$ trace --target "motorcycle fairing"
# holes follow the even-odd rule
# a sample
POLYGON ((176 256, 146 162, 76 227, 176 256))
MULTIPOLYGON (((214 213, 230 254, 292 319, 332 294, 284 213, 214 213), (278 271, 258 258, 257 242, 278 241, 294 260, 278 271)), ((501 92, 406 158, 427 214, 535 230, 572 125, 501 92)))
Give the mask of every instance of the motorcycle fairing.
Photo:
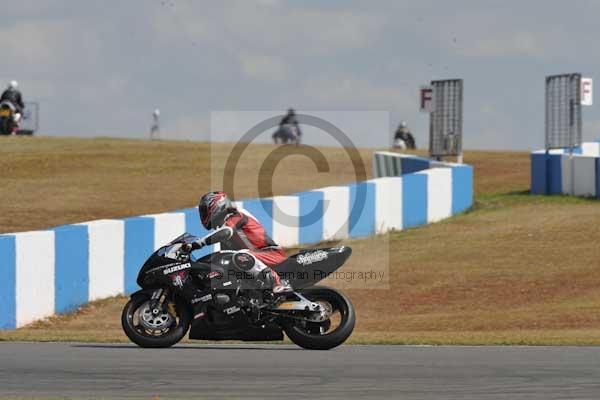
POLYGON ((295 290, 300 289, 313 285, 328 276, 341 267, 350 256, 352 251, 350 247, 342 246, 338 247, 303 250, 296 254, 291 256, 283 263, 275 268, 280 277, 287 280, 295 290))

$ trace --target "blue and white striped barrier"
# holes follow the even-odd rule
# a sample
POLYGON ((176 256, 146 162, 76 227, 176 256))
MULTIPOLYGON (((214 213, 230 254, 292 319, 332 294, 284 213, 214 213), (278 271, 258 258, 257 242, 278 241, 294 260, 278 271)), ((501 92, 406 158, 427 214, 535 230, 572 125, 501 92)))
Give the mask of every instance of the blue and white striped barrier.
POLYGON ((473 168, 469 165, 438 161, 425 158, 391 152, 380 151, 374 153, 373 162, 373 173, 375 178, 401 176, 406 178, 407 194, 405 201, 414 202, 414 207, 406 208, 410 226, 414 226, 414 221, 424 221, 423 204, 427 204, 427 222, 434 222, 451 215, 462 212, 471 207, 473 200, 473 168), (423 192, 422 188, 426 185, 427 189, 426 196, 418 196, 423 192), (428 176, 425 181, 422 175, 428 176), (446 210, 450 207, 450 215, 446 210))
MULTIPOLYGON (((199 236, 207 233, 200 224, 196 207, 173 212, 114 220, 101 220, 62 226, 50 230, 0 235, 0 329, 13 329, 57 313, 68 312, 87 302, 137 290, 136 278, 139 268, 152 251, 186 231, 199 236)), ((472 205, 472 170, 471 166, 446 163, 432 163, 424 159, 409 160, 403 159, 401 163, 405 173, 342 186, 327 187, 286 196, 277 196, 272 198, 243 200, 236 203, 260 220, 274 240, 284 246, 296 246, 324 241, 363 237, 393 230, 399 230, 438 221, 465 210, 472 205), (405 172, 411 168, 416 169, 411 173, 405 172)), ((199 250, 198 256, 211 252, 211 248, 199 250)))
POLYGON ((552 194, 563 194, 579 196, 600 198, 600 142, 589 142, 575 148, 571 154, 565 149, 557 149, 547 152, 542 150, 531 153, 531 193, 547 195, 552 194))

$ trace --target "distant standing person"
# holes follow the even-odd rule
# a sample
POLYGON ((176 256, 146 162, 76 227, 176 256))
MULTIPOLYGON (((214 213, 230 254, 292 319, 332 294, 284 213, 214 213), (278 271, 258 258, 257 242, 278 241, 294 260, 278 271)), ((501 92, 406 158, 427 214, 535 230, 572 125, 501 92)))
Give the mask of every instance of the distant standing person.
POLYGON ((406 149, 416 149, 416 146, 414 138, 408 127, 406 122, 402 121, 399 126, 395 133, 394 138, 394 142, 393 147, 397 148, 406 149))
POLYGON ((290 108, 287 113, 282 119, 279 125, 279 129, 273 134, 273 138, 276 143, 278 142, 278 138, 282 143, 294 142, 299 145, 300 139, 302 134, 298 123, 294 109, 290 108))
POLYGON ((15 111, 14 120, 18 124, 20 120, 24 110, 25 106, 23 101, 21 92, 17 88, 19 83, 15 80, 11 80, 8 85, 0 97, 0 102, 7 101, 11 103, 15 107, 15 111))
POLYGON ((153 120, 150 131, 150 139, 153 140, 158 138, 160 133, 160 125, 159 123, 160 111, 159 109, 155 109, 152 114, 153 120))

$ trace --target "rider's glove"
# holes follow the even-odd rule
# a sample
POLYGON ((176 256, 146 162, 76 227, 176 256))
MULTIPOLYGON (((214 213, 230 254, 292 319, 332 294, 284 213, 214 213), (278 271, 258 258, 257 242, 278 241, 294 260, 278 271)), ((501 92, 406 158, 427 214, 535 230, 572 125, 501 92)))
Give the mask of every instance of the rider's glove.
POLYGON ((184 243, 181 247, 181 252, 188 254, 193 250, 192 245, 191 243, 184 243))
POLYGON ((202 248, 205 245, 203 241, 197 241, 195 242, 182 244, 181 251, 188 254, 195 250, 202 248))

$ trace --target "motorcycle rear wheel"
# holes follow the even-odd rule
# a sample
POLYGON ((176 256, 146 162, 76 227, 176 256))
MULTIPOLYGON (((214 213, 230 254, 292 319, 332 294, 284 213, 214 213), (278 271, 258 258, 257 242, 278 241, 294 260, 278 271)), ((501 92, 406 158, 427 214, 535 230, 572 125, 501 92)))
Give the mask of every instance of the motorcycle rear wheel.
POLYGON ((334 289, 322 286, 314 286, 300 291, 301 294, 309 300, 315 302, 323 302, 331 306, 334 314, 339 312, 340 322, 333 330, 329 331, 331 324, 331 320, 326 320, 319 324, 312 322, 303 322, 296 320, 291 320, 286 321, 282 324, 285 332, 292 342, 301 347, 306 349, 321 350, 328 350, 344 343, 351 334, 354 328, 355 322, 355 312, 352 304, 349 299, 340 292, 334 289), (321 326, 326 332, 321 333, 315 330, 321 326))
POLYGON ((146 294, 139 294, 130 299, 123 309, 121 321, 123 330, 130 340, 141 347, 148 348, 163 348, 170 347, 179 342, 186 334, 189 328, 191 321, 191 315, 184 303, 180 301, 175 302, 176 315, 172 315, 169 311, 169 315, 172 320, 171 324, 162 331, 157 329, 158 333, 152 333, 140 323, 140 310, 150 299, 150 295, 146 294))

